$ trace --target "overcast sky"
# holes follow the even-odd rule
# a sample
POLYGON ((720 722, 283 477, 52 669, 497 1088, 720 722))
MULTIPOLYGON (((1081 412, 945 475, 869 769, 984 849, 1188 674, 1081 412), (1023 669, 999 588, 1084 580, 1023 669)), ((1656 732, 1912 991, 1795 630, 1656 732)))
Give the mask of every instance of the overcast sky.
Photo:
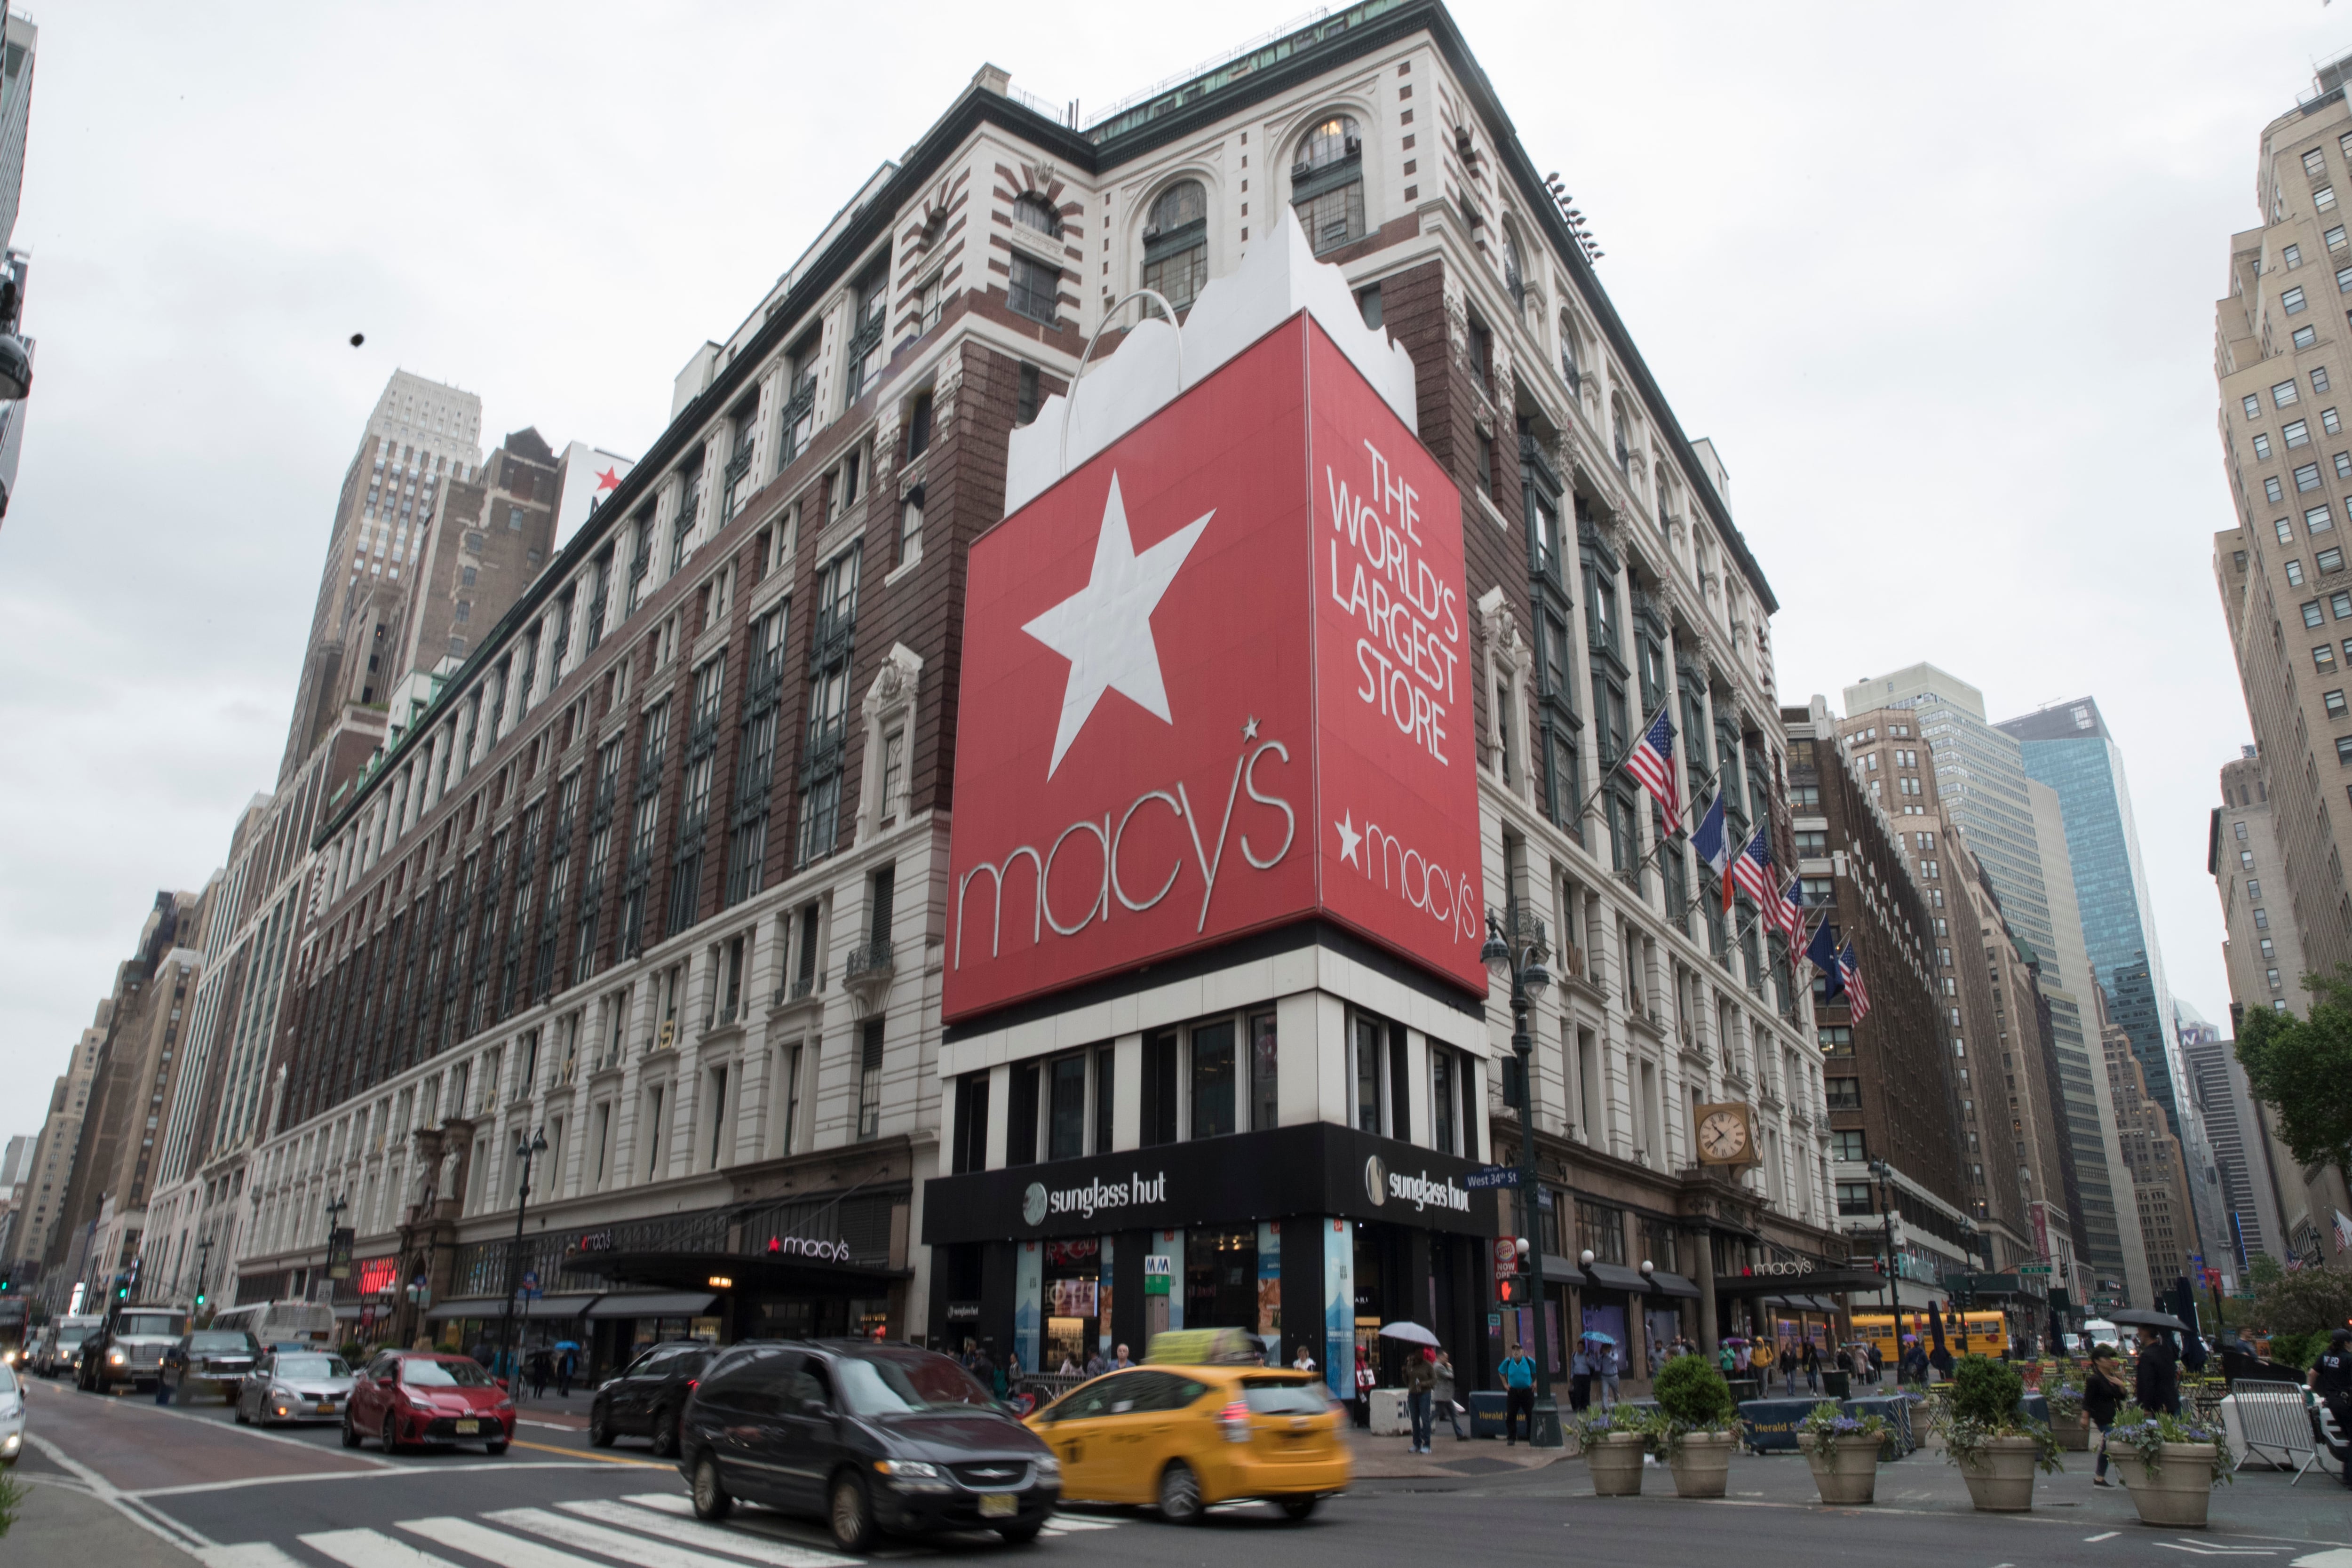
MULTIPOLYGON (((1045 26, 971 5, 121 5, 71 0, 43 8, 19 244, 35 255, 26 322, 41 345, 19 484, 0 533, 0 1134, 37 1130, 48 1087, 161 887, 197 887, 222 860, 238 807, 273 782, 337 487, 375 396, 395 365, 479 394, 487 447, 514 426, 637 454, 665 423, 673 376, 697 343, 729 333, 867 173, 913 142, 987 60, 1048 101, 1106 105, 1291 20, 1285 9, 1194 0, 1177 26, 1138 27, 1129 6, 1056 6, 1045 26)), ((1980 685, 1995 719, 2094 693, 2125 748, 2172 984, 2209 1017, 2227 1016, 2217 900, 2203 865, 2216 770, 2249 735, 2210 568, 2210 532, 2231 522, 2216 443, 2211 322, 2231 231, 2252 226, 2255 139, 2352 37, 2352 16, 2307 0, 2128 6, 1459 4, 1455 12, 1539 169, 1559 169, 1607 251, 1600 273, 1690 434, 1712 436, 1730 469, 1734 510, 1777 592, 1780 690, 1790 701, 1922 658, 1980 685)))

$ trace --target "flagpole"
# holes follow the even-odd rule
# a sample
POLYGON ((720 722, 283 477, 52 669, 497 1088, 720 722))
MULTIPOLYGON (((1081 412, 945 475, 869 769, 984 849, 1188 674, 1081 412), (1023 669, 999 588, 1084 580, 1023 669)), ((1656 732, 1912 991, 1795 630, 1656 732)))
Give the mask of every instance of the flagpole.
MULTIPOLYGON (((1603 770, 1594 789, 1584 800, 1578 809, 1574 820, 1580 823, 1590 807, 1609 787, 1615 775, 1630 758, 1633 747, 1630 744, 1622 754, 1603 770)), ((1660 718, 1671 710, 1673 700, 1670 697, 1646 719, 1637 733, 1645 737, 1660 718)))

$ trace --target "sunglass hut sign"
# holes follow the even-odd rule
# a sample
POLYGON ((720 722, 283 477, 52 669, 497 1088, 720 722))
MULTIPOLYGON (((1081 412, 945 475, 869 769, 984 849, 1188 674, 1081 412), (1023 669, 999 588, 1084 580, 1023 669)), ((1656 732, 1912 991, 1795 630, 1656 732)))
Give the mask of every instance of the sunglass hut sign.
POLYGON ((1336 920, 1472 992, 1484 994, 1482 900, 1460 499, 1445 474, 1320 329, 1302 314, 1268 335, 992 530, 971 549, 951 850, 944 1013, 950 1021, 1316 912, 1336 920))

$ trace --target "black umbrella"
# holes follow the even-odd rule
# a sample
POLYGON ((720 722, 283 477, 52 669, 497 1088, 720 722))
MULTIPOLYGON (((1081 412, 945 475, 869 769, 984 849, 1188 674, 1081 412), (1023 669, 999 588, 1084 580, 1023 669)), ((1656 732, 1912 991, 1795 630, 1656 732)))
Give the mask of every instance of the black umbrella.
POLYGON ((2168 1312, 2132 1309, 2117 1309, 2106 1313, 2107 1320, 2120 1326, 2148 1327, 2176 1331, 2182 1331, 2186 1326, 2179 1319, 2168 1312))
POLYGON ((1930 1362, 1939 1373, 1948 1373, 1954 1363, 1946 1346, 1943 1323, 1937 1305, 1931 1301, 1928 1310, 1928 1329, 1931 1344, 1930 1362))
POLYGON ((2198 1321, 2192 1288, 2186 1278, 2178 1278, 2172 1294, 2182 1324, 2182 1342, 2181 1363, 2191 1373, 2202 1372, 2208 1359, 2205 1346, 2195 1326, 2198 1321))

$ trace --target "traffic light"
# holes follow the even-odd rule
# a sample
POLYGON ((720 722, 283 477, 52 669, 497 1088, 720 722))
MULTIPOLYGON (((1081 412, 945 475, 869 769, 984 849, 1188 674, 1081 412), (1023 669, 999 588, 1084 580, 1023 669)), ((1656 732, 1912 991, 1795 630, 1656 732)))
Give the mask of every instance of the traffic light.
POLYGON ((1513 1301, 1517 1281, 1507 1278, 1496 1280, 1498 1300, 1505 1303, 1513 1301))
POLYGON ((195 1308, 201 1309, 206 1304, 206 1295, 200 1289, 194 1296, 194 1304, 195 1308))

